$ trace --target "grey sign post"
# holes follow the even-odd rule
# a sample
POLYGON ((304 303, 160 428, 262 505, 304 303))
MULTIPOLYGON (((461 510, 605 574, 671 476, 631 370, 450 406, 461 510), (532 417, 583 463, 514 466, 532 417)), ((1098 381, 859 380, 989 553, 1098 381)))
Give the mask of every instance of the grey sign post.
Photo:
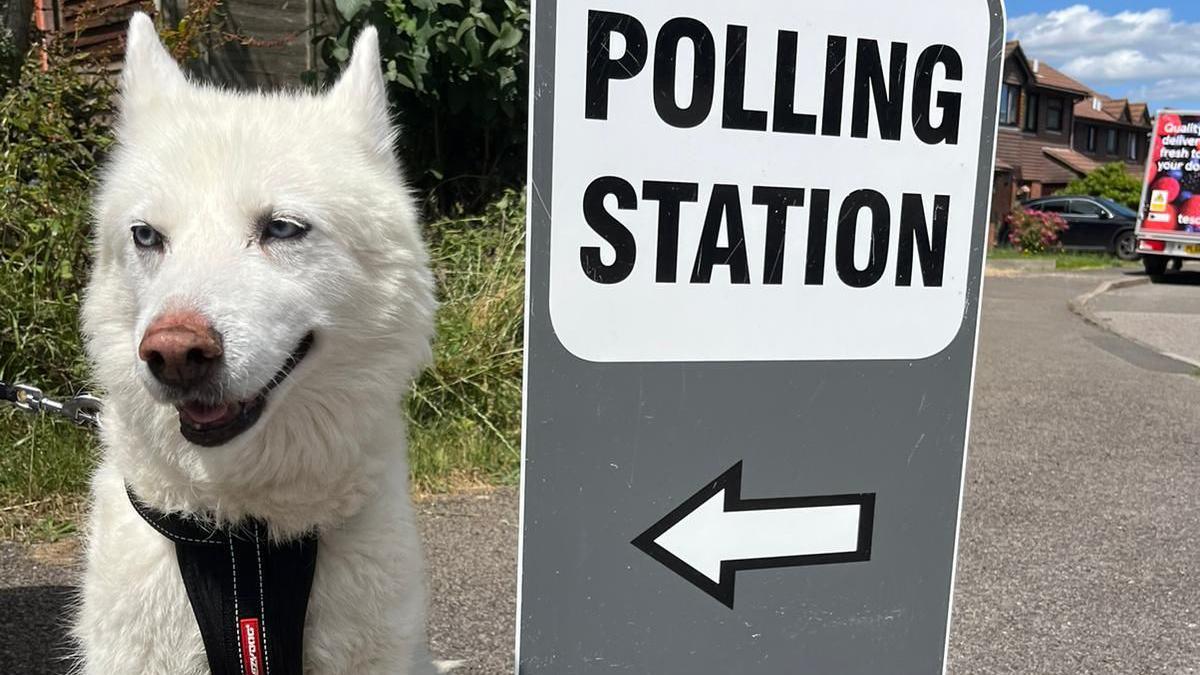
POLYGON ((599 0, 536 0, 534 10, 524 443, 517 664, 520 675, 628 672, 649 674, 936 673, 944 671, 988 216, 1004 28, 1000 0, 838 3, 599 0))

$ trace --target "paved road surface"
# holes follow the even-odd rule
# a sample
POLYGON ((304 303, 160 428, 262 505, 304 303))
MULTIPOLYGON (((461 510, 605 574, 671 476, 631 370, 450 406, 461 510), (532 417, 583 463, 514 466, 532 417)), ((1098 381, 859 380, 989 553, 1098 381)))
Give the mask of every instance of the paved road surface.
POLYGON ((1185 269, 1183 273, 1167 275, 1162 283, 1141 285, 1118 289, 1095 298, 1089 305, 1093 313, 1115 331, 1169 354, 1175 355, 1200 367, 1200 272, 1185 269))
MULTIPOLYGON (((955 674, 1017 673, 1026 675, 1088 673, 1185 675, 1200 673, 1200 421, 1200 381, 1189 368, 1085 323, 1067 310, 1067 301, 1115 275, 1048 275, 987 279, 949 671, 955 674)), ((467 659, 466 673, 510 673, 517 501, 511 490, 441 499, 420 505, 436 602, 431 617, 431 638, 439 657, 467 659)), ((61 673, 45 665, 46 645, 59 641, 57 619, 71 574, 50 564, 32 571, 25 553, 0 546, 0 597, 0 673, 61 673)))
POLYGON ((950 673, 1044 673, 1181 674, 1200 672, 1200 380, 1191 371, 1078 320, 1065 306, 1069 298, 1091 290, 1100 279, 1081 277, 988 278, 967 479, 950 667, 950 673))
POLYGON ((430 617, 430 630, 432 646, 437 657, 466 661, 465 667, 455 672, 474 675, 509 673, 513 671, 513 630, 516 608, 516 543, 518 528, 518 501, 516 491, 510 489, 479 495, 442 498, 419 505, 431 574, 431 595, 434 599, 430 617))

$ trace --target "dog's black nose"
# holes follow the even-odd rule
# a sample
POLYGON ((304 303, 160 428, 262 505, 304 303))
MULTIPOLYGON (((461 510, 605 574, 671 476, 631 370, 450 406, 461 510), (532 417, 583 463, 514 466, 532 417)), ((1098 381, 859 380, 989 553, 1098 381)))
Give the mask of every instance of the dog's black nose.
POLYGON ((155 319, 147 329, 139 345, 139 357, 146 362, 153 376, 163 384, 184 389, 196 386, 207 378, 219 362, 223 354, 220 336, 208 320, 195 311, 178 311, 165 314, 155 319))

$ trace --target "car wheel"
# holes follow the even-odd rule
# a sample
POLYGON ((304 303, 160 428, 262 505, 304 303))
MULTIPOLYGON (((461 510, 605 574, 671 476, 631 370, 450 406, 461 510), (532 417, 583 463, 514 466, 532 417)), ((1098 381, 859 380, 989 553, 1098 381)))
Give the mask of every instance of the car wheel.
POLYGON ((1165 274, 1169 260, 1166 256, 1152 255, 1142 257, 1143 265, 1146 273, 1153 282, 1158 282, 1165 274))
POLYGON ((1118 234, 1114 242, 1114 253, 1121 261, 1133 261, 1138 259, 1137 244, 1137 238, 1133 230, 1127 230, 1118 234))

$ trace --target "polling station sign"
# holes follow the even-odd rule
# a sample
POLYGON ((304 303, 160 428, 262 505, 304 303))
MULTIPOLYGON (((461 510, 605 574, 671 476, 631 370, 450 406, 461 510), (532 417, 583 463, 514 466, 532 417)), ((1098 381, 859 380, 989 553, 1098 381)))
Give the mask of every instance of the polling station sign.
POLYGON ((603 5, 566 2, 557 7, 556 74, 554 88, 552 180, 559 196, 552 204, 550 318, 560 340, 573 354, 593 362, 926 358, 944 349, 958 332, 964 315, 982 129, 977 124, 986 101, 968 95, 964 83, 984 81, 987 53, 963 48, 987 40, 989 24, 968 19, 987 12, 972 2, 937 11, 937 20, 896 20, 910 6, 861 13, 861 6, 792 5, 784 11, 774 2, 702 3, 684 13, 671 2, 603 5), (947 35, 946 24, 961 26, 963 35, 947 35))
POLYGON ((534 14, 525 402, 517 664, 519 673, 932 673, 944 666, 992 169, 1004 23, 999 0, 835 3, 595 0, 536 0, 534 14))

